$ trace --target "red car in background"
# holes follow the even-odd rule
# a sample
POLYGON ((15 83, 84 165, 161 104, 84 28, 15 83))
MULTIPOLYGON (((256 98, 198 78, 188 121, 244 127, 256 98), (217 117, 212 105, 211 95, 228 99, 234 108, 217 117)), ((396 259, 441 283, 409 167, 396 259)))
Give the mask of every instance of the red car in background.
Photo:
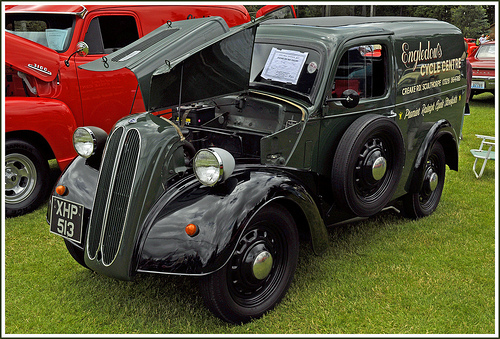
POLYGON ((473 53, 474 49, 477 49, 478 47, 476 43, 476 39, 470 38, 464 38, 464 40, 467 44, 468 48, 467 51, 467 55, 469 56, 473 53))
POLYGON ((495 87, 495 64, 496 48, 495 41, 489 41, 482 44, 476 49, 471 54, 468 58, 472 66, 473 72, 471 90, 471 96, 485 92, 489 92, 494 93, 495 87))

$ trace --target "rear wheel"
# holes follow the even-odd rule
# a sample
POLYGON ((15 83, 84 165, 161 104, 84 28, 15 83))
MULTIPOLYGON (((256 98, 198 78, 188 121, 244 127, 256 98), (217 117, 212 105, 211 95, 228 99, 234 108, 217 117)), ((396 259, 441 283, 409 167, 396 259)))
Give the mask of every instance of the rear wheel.
POLYGON ((414 219, 428 216, 434 212, 438 205, 443 191, 445 178, 445 153, 442 145, 437 141, 433 146, 428 155, 424 171, 423 181, 421 191, 414 193, 409 193, 403 197, 403 204, 405 215, 414 219))
POLYGON ((31 212, 35 209, 47 198, 50 184, 50 171, 48 163, 44 158, 39 150, 30 144, 22 140, 14 140, 6 140, 5 171, 5 196, 6 216, 11 217, 31 212))
POLYGON ((276 204, 270 204, 260 211, 252 220, 240 239, 232 256, 227 264, 216 272, 201 279, 200 290, 206 305, 215 315, 226 321, 233 323, 243 323, 259 317, 274 307, 283 297, 288 289, 291 282, 297 265, 299 241, 297 228, 293 218, 285 208, 276 204))

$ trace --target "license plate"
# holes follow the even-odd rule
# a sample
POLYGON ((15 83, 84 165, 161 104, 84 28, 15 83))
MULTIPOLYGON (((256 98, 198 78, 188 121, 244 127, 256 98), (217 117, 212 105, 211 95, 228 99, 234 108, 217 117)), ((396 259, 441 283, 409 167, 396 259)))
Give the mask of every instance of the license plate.
POLYGON ((472 81, 471 86, 472 89, 483 89, 485 88, 485 84, 484 81, 472 81))
POLYGON ((52 199, 52 207, 50 223, 50 232, 58 235, 75 242, 81 245, 83 219, 84 213, 84 207, 83 205, 72 202, 53 196, 52 199))

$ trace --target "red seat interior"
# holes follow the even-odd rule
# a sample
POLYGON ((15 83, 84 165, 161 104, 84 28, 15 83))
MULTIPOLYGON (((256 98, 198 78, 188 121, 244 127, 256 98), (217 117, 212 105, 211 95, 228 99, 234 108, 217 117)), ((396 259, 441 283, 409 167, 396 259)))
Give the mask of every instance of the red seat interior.
POLYGON ((335 88, 331 95, 334 97, 341 97, 342 93, 346 90, 348 89, 352 89, 359 93, 359 80, 353 79, 336 79, 335 82, 335 88))

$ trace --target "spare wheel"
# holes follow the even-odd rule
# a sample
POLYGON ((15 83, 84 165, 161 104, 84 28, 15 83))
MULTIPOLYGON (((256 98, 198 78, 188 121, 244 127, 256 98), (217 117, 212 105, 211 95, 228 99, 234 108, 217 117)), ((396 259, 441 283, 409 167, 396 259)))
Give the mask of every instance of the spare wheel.
POLYGON ((387 117, 371 114, 367 114, 354 121, 345 132, 341 139, 334 156, 332 170, 332 189, 337 202, 340 206, 348 208, 358 216, 367 217, 375 214, 385 207, 394 194, 402 172, 404 161, 404 143, 401 131, 395 122, 387 117))

